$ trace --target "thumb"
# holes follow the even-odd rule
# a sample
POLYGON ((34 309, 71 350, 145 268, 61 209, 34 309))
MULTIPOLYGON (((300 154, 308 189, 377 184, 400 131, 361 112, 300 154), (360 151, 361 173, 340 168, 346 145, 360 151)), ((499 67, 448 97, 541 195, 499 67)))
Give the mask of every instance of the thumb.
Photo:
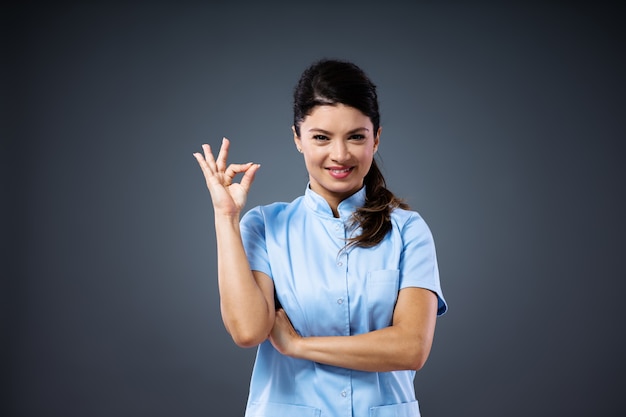
POLYGON ((252 164, 245 172, 240 182, 241 186, 246 190, 246 193, 250 188, 254 180, 257 171, 260 167, 260 164, 252 164))

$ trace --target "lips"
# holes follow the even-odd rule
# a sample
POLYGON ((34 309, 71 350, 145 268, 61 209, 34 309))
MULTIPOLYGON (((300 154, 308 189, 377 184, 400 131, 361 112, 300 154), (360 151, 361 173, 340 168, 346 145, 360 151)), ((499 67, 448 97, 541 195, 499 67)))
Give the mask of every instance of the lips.
POLYGON ((346 177, 351 173, 354 168, 355 167, 328 167, 330 168, 326 168, 329 172, 332 177, 336 179, 342 179, 346 177))

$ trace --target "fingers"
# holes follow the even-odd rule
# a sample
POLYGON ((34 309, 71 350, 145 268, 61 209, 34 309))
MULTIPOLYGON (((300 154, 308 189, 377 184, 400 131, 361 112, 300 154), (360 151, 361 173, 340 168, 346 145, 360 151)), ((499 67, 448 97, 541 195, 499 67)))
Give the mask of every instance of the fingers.
POLYGON ((194 152, 193 155, 196 159, 203 170, 205 169, 211 169, 211 171, 215 171, 215 162, 211 150, 210 146, 206 144, 203 144, 202 147, 204 155, 198 152, 194 152))
POLYGON ((218 172, 214 156, 213 155, 210 145, 206 144, 203 144, 202 146, 204 153, 204 158, 206 162, 208 167, 211 171, 213 173, 218 172))
POLYGON ((258 169, 260 165, 251 162, 244 164, 230 164, 224 173, 224 179, 227 185, 232 184, 236 175, 243 173, 244 174, 240 182, 240 184, 247 193, 254 179, 255 174, 258 169))
POLYGON ((218 156, 216 162, 216 166, 219 172, 220 171, 224 171, 226 170, 226 166, 229 148, 230 143, 228 139, 224 137, 222 140, 222 142, 218 156))
POLYGON ((213 154, 210 145, 204 143, 202 146, 204 154, 204 158, 202 158, 202 155, 198 153, 193 153, 202 168, 205 163, 210 172, 213 173, 224 172, 226 169, 226 163, 228 155, 229 143, 228 139, 223 138, 219 153, 216 160, 213 154))
POLYGON ((254 164, 250 163, 248 168, 245 172, 240 182, 241 186, 248 192, 254 180, 257 171, 260 167, 260 164, 254 164))
MULTIPOLYGON (((196 152, 192 155, 194 156, 203 172, 204 175, 207 180, 209 176, 213 175, 213 173, 207 161, 205 156, 198 152, 196 152)), ((204 146, 208 147, 208 145, 203 145, 204 150, 206 156, 207 152, 207 148, 204 146)), ((210 148, 208 148, 208 153, 210 156, 210 148)))
POLYGON ((220 177, 222 183, 226 186, 230 185, 237 174, 244 174, 241 183, 242 187, 247 191, 254 180, 255 174, 261 165, 250 162, 243 164, 233 164, 226 166, 230 143, 227 138, 223 138, 219 153, 216 160, 214 157, 210 145, 206 144, 202 145, 204 156, 198 152, 193 154, 200 166, 207 180, 212 177, 220 177))

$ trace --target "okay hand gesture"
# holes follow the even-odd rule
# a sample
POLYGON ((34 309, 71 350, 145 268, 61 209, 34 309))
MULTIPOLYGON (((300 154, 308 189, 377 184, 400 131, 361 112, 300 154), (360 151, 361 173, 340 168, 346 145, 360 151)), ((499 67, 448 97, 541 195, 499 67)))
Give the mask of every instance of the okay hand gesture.
POLYGON ((204 155, 198 152, 194 153, 194 156, 198 162, 204 174, 211 197, 214 209, 216 215, 239 216, 239 215, 245 204, 250 187, 254 179, 256 172, 261 165, 250 162, 245 164, 231 164, 227 166, 227 160, 230 143, 228 139, 224 138, 216 160, 211 150, 210 146, 206 144, 202 145, 204 155), (239 183, 233 182, 236 175, 241 173, 244 175, 239 183))

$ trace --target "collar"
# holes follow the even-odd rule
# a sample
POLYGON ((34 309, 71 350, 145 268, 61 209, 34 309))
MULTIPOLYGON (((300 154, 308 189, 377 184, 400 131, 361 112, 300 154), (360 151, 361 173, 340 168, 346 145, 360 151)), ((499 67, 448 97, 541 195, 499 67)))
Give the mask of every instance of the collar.
MULTIPOLYGON (((339 218, 345 221, 349 219, 357 208, 362 207, 365 202, 365 185, 361 189, 339 203, 338 208, 339 218)), ((309 184, 307 184, 304 197, 305 204, 317 214, 326 217, 334 217, 331 208, 325 199, 310 188, 309 184)))

